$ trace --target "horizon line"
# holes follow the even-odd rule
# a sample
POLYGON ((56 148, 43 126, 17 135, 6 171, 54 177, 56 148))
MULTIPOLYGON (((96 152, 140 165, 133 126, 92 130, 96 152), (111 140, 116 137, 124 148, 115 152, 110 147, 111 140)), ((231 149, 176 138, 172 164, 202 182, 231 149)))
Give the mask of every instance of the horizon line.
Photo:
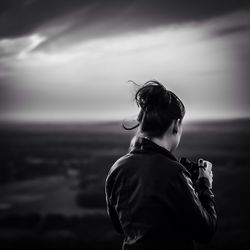
MULTIPOLYGON (((0 125, 3 124, 38 124, 36 125, 43 124, 93 124, 104 123, 117 122, 121 122, 127 118, 117 118, 97 119, 55 119, 51 120, 47 119, 1 119, 0 117, 0 125)), ((236 116, 228 117, 230 116, 226 117, 198 117, 186 119, 184 117, 183 123, 201 122, 218 121, 224 121, 245 120, 250 120, 250 116, 236 116)))

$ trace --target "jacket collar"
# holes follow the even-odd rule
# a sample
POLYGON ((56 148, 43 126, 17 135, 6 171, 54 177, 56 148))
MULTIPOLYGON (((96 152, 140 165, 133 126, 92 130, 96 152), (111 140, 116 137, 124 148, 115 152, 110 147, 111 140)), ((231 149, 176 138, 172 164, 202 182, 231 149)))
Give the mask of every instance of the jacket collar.
POLYGON ((149 139, 144 137, 139 136, 136 140, 132 149, 131 152, 135 152, 147 150, 148 151, 154 151, 162 154, 173 160, 178 161, 177 159, 171 152, 164 148, 158 145, 149 139))

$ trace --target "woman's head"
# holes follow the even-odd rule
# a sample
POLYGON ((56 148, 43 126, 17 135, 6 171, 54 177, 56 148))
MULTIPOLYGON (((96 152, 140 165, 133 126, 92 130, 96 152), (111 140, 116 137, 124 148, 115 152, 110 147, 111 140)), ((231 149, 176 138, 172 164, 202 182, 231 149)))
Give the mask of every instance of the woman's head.
POLYGON ((172 92, 168 90, 160 83, 156 81, 148 81, 138 89, 135 95, 135 99, 137 104, 141 109, 137 119, 140 125, 140 130, 144 133, 151 137, 161 137, 165 131, 169 128, 173 120, 182 120, 185 114, 185 108, 183 104, 179 98, 172 92))
POLYGON ((185 114, 185 108, 183 104, 179 98, 172 92, 166 89, 162 84, 157 81, 151 80, 142 85, 137 91, 135 95, 135 100, 140 110, 139 114, 137 118, 139 128, 139 132, 151 138, 162 138, 168 129, 173 129, 172 133, 178 132, 176 140, 177 146, 180 140, 181 132, 181 123, 183 118, 185 114))

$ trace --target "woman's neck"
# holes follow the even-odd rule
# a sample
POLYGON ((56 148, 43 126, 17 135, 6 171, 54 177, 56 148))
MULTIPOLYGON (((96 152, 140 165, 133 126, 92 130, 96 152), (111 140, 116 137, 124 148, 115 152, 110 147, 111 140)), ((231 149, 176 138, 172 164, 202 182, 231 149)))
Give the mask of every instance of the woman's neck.
POLYGON ((172 151, 172 147, 171 143, 168 143, 171 141, 166 138, 165 139, 165 135, 163 138, 151 137, 146 136, 148 135, 142 135, 142 137, 143 137, 150 140, 159 146, 160 146, 171 152, 172 151))

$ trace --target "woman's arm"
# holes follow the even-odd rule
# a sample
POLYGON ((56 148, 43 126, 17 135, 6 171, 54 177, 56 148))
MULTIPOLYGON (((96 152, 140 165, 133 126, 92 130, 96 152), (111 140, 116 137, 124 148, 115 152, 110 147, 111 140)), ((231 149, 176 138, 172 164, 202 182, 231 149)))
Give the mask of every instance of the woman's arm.
POLYGON ((113 183, 111 180, 110 175, 107 176, 105 183, 105 192, 106 202, 107 212, 110 218, 115 229, 118 233, 122 234, 124 233, 122 227, 120 223, 119 218, 116 211, 114 206, 112 204, 110 200, 112 187, 113 183))
POLYGON ((171 183, 171 195, 177 218, 184 232, 187 232, 191 238, 199 242, 204 243, 210 241, 214 234, 216 230, 217 226, 217 216, 215 206, 214 197, 207 178, 200 178, 196 185, 196 192, 195 190, 189 172, 182 168, 178 168, 177 174, 171 183))
POLYGON ((112 223, 114 227, 118 233, 122 234, 124 233, 122 228, 117 214, 115 209, 111 204, 108 199, 106 195, 107 212, 109 216, 111 219, 112 223))

